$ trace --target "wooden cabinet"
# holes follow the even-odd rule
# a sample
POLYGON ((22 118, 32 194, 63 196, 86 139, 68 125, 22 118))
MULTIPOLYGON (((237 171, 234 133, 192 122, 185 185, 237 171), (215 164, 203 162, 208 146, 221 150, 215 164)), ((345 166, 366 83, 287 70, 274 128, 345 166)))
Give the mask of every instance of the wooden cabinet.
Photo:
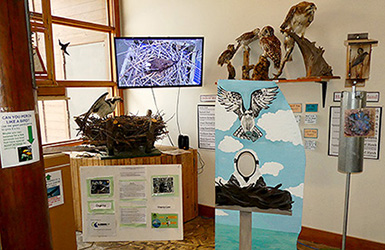
POLYGON ((182 178, 183 200, 183 221, 185 222, 195 218, 198 214, 198 204, 197 173, 197 149, 191 149, 182 154, 174 155, 163 154, 159 156, 143 157, 106 160, 102 160, 98 158, 71 157, 71 172, 73 184, 74 203, 74 207, 76 227, 77 231, 82 231, 82 221, 81 198, 80 185, 79 170, 81 166, 100 166, 123 165, 140 165, 163 164, 182 164, 182 178))
POLYGON ((73 199, 71 178, 70 163, 70 159, 68 155, 64 154, 55 154, 53 155, 48 155, 44 156, 44 160, 45 170, 46 174, 59 171, 61 172, 61 176, 63 188, 64 204, 59 205, 53 207, 49 209, 49 213, 51 226, 53 249, 58 250, 73 250, 77 249, 76 240, 75 224, 73 206, 73 199))

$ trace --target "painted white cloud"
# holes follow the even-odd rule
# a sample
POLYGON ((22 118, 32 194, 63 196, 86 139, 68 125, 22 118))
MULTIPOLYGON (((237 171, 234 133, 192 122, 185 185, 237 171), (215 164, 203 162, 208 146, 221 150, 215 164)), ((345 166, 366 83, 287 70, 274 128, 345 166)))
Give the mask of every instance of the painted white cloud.
POLYGON ((223 140, 219 143, 218 148, 219 149, 224 152, 230 153, 238 151, 244 147, 242 143, 241 143, 237 140, 229 136, 225 136, 223 140))
POLYGON ((265 138, 272 141, 279 141, 290 142, 296 145, 302 145, 302 139, 298 125, 291 111, 292 110, 280 110, 275 113, 269 113, 263 114, 257 123, 257 126, 263 128, 266 132, 265 138))
POLYGON ((261 167, 260 171, 262 175, 269 174, 274 176, 278 176, 279 172, 283 169, 284 169, 284 166, 282 164, 275 162, 267 162, 261 167))
POLYGON ((217 177, 216 179, 215 177, 215 182, 222 183, 222 184, 226 184, 227 183, 227 179, 226 181, 225 179, 221 177, 217 177))
POLYGON ((289 191, 292 195, 302 198, 303 198, 303 195, 304 183, 299 184, 298 186, 294 187, 290 187, 285 190, 289 191))
POLYGON ((215 215, 218 216, 227 216, 230 214, 228 214, 222 210, 218 209, 215 209, 215 215))
POLYGON ((226 112, 225 108, 221 106, 218 102, 216 102, 215 115, 216 115, 215 124, 216 129, 223 131, 225 131, 229 130, 234 123, 238 118, 238 116, 233 112, 226 112))

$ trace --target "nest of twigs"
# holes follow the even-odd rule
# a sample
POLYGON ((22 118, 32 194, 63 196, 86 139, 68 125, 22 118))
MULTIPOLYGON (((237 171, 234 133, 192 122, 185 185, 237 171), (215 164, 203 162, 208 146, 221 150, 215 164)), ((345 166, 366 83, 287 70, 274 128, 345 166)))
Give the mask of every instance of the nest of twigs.
POLYGON ((279 189, 282 184, 280 184, 274 187, 268 187, 261 176, 257 182, 246 187, 240 187, 239 183, 233 175, 226 184, 220 182, 216 182, 216 205, 236 205, 244 207, 256 207, 262 209, 271 209, 290 210, 292 207, 292 203, 293 203, 291 194, 288 191, 279 189))
POLYGON ((79 132, 86 144, 98 146, 105 146, 108 150, 109 155, 116 155, 133 152, 150 153, 154 148, 155 141, 162 138, 167 133, 166 124, 161 115, 151 116, 122 115, 121 116, 105 118, 89 117, 85 120, 83 116, 76 117, 75 120, 79 127, 79 132))

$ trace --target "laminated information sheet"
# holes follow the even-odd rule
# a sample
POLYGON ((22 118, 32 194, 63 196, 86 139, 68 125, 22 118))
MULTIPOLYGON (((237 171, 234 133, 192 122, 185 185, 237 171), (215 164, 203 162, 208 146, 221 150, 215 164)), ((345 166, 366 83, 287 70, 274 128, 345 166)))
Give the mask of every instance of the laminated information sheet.
POLYGON ((183 213, 181 164, 177 165, 156 165, 100 166, 80 167, 80 173, 82 200, 83 236, 85 241, 107 241, 182 240, 183 236, 183 213))

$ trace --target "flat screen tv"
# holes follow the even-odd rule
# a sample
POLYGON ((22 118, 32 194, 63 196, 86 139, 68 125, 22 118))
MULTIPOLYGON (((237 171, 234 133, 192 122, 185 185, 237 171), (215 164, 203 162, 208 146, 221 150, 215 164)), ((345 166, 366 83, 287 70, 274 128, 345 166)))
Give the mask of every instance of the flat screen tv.
POLYGON ((202 86, 203 48, 204 37, 172 37, 158 38, 132 37, 118 37, 114 39, 115 47, 115 54, 117 69, 117 80, 118 88, 167 87, 202 86))

